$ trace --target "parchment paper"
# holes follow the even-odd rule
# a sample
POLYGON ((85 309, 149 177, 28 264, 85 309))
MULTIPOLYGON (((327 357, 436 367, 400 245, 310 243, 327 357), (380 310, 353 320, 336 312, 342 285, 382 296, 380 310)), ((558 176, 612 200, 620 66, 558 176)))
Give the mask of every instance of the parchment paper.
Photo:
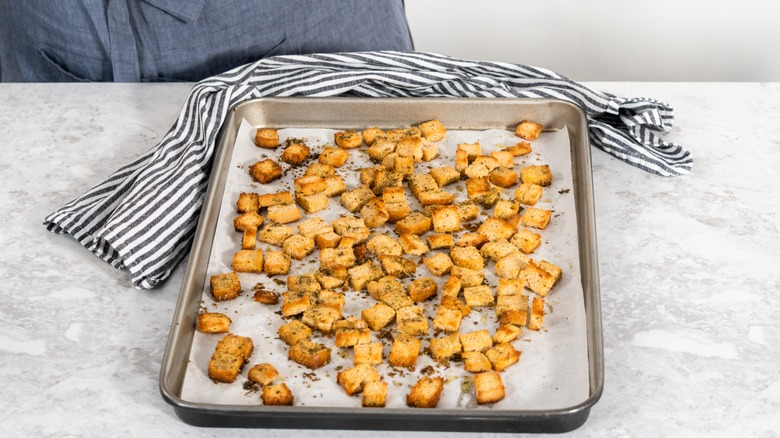
MULTIPOLYGON (((532 143, 533 153, 515 159, 515 171, 530 164, 550 164, 553 174, 553 184, 546 188, 536 207, 555 210, 549 226, 541 232, 544 243, 530 256, 535 260, 547 260, 563 268, 563 277, 547 296, 543 330, 537 332, 524 328, 520 338, 511 343, 522 352, 521 360, 501 373, 506 389, 505 399, 493 405, 478 406, 473 395, 472 374, 465 371, 461 363, 438 364, 422 352, 414 371, 394 369, 385 362, 392 342, 383 338, 385 363, 375 367, 388 385, 387 407, 405 407, 406 394, 428 366, 445 379, 445 387, 438 408, 537 410, 567 408, 586 400, 589 392, 586 322, 578 259, 578 241, 568 132, 561 130, 543 134, 532 143)), ((352 367, 352 350, 332 347, 330 364, 313 371, 286 359, 288 347, 276 334, 279 327, 287 321, 282 318, 279 305, 264 305, 253 301, 251 288, 262 281, 268 289, 283 293, 285 276, 268 277, 264 274, 240 274, 243 292, 236 300, 214 303, 207 286, 203 292, 202 309, 224 313, 232 319, 230 332, 253 338, 255 350, 241 374, 233 384, 214 383, 207 375, 208 363, 216 344, 224 335, 195 333, 182 393, 182 400, 212 404, 261 405, 259 393, 244 388, 247 372, 255 364, 267 362, 275 366, 294 395, 296 406, 361 407, 361 396, 349 397, 336 382, 337 371, 352 367)), ((227 179, 207 275, 230 272, 233 254, 240 249, 242 234, 233 230, 237 199, 241 192, 269 193, 292 189, 293 179, 302 175, 308 162, 296 169, 278 160, 283 147, 272 150, 260 149, 253 144, 255 129, 245 119, 240 126, 227 179), (249 166, 266 157, 274 158, 286 170, 282 178, 266 185, 254 183, 248 173, 249 166)), ((448 131, 446 138, 436 143, 442 155, 431 162, 416 163, 416 173, 427 172, 429 168, 453 164, 457 144, 480 141, 484 154, 519 142, 514 132, 501 130, 448 131)), ((280 142, 290 138, 303 138, 311 149, 314 160, 325 145, 332 144, 334 129, 279 129, 280 142)), ((336 171, 344 178, 348 189, 359 185, 359 169, 376 165, 369 160, 363 148, 350 150, 350 160, 336 171)), ((494 333, 497 326, 494 308, 475 308, 461 323, 460 334, 484 328, 494 333)), ((366 293, 348 290, 342 315, 360 317, 360 311, 377 302, 366 293)), ((320 265, 316 251, 301 262, 293 260, 291 274, 314 272, 320 265)), ((314 213, 329 222, 348 212, 340 205, 338 197, 332 197, 328 211, 314 213)), ((423 339, 424 349, 435 332, 431 322, 439 300, 438 296, 421 304, 429 318, 429 336, 423 339)), ((463 181, 445 187, 458 201, 466 199, 465 186, 463 181)), ((498 280, 492 274, 494 263, 488 261, 485 269, 487 281, 494 292, 498 280)), ((442 284, 444 279, 432 276, 424 265, 420 265, 414 278, 430 276, 442 284)), ((333 347, 333 339, 315 334, 314 340, 333 347)), ((407 188, 407 200, 413 210, 421 208, 407 188)), ((513 199, 515 187, 504 189, 504 198, 513 199)), ((389 225, 375 230, 396 237, 389 225)), ((483 213, 475 222, 483 221, 493 211, 483 209, 483 213)), ((280 250, 259 242, 257 248, 280 250)), ((530 301, 534 294, 526 290, 530 301)), ((379 340, 373 331, 372 341, 379 340)), ((403 279, 406 286, 412 279, 403 279)), ((311 216, 304 213, 302 221, 311 216)))

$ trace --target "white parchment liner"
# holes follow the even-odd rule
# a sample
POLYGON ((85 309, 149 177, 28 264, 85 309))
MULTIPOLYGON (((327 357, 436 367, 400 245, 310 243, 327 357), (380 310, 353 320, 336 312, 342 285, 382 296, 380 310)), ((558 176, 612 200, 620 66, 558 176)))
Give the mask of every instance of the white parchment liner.
MULTIPOLYGON (((578 259, 578 242, 569 139, 566 129, 543 134, 532 143, 533 153, 515 159, 515 170, 534 164, 550 164, 554 180, 535 207, 554 210, 550 225, 542 232, 543 244, 530 256, 536 260, 544 259, 563 267, 563 277, 547 296, 544 329, 538 333, 524 328, 521 337, 511 343, 523 353, 519 361, 502 373, 507 396, 501 402, 488 406, 477 406, 473 395, 472 374, 464 371, 461 363, 438 364, 422 353, 414 371, 395 369, 384 363, 376 368, 388 384, 387 407, 405 407, 406 394, 428 365, 433 366, 434 374, 444 377, 446 383, 438 408, 541 410, 567 408, 586 400, 589 392, 586 322, 578 259)), ((251 288, 259 282, 280 293, 286 290, 281 283, 287 277, 241 273, 240 278, 244 292, 235 300, 217 303, 211 298, 207 283, 202 302, 203 310, 226 313, 232 320, 231 333, 253 338, 255 350, 242 373, 233 384, 217 384, 208 378, 207 366, 216 344, 223 335, 195 333, 181 396, 184 401, 214 404, 261 405, 259 393, 243 389, 247 371, 255 364, 265 362, 273 364, 295 396, 295 406, 360 407, 360 396, 349 397, 336 382, 337 371, 353 366, 351 349, 332 348, 331 362, 322 368, 312 371, 287 359, 288 346, 277 337, 277 329, 286 322, 281 316, 280 305, 268 306, 253 301, 251 288)), ((242 192, 268 193, 292 189, 293 178, 303 175, 307 163, 299 168, 292 168, 278 159, 283 149, 265 150, 254 146, 254 127, 244 120, 239 129, 227 179, 208 268, 208 275, 229 272, 233 254, 239 250, 242 234, 233 230, 238 195, 242 192), (266 156, 278 160, 285 170, 282 178, 266 185, 254 184, 246 169, 266 156)), ((514 132, 502 130, 448 131, 446 138, 437 143, 442 155, 429 163, 423 162, 416 164, 416 173, 427 172, 430 168, 447 165, 454 166, 454 152, 459 143, 481 142, 484 154, 519 142, 514 132)), ((319 129, 279 129, 280 139, 305 138, 314 159, 324 146, 332 143, 335 130, 319 129)), ((336 170, 352 189, 359 184, 359 168, 377 165, 369 161, 364 147, 350 151, 348 164, 336 170)), ((474 309, 461 323, 460 334, 484 328, 493 333, 498 326, 493 307, 474 309)), ((343 315, 360 317, 360 311, 376 303, 366 292, 345 291, 346 299, 343 315)), ((318 250, 300 262, 293 260, 292 274, 311 272, 318 268, 318 250)), ((327 211, 314 213, 329 222, 347 212, 334 196, 327 211)), ((444 187, 459 200, 466 200, 464 181, 444 187)), ((435 316, 438 297, 421 304, 430 320, 435 316)), ((488 262, 485 269, 487 280, 493 291, 498 280, 492 274, 494 263, 488 262)), ((313 339, 332 347, 334 339, 318 335, 313 339)), ((408 189, 407 200, 414 211, 420 207, 408 189)), ((432 275, 421 264, 414 278, 432 275)), ((385 362, 392 342, 383 338, 385 362)), ((386 232, 397 238, 390 226, 386 225, 374 232, 386 232)), ((504 197, 512 200, 515 188, 504 189, 504 197)), ((430 324, 429 335, 423 341, 424 349, 435 330, 430 324)), ((258 242, 258 248, 280 250, 258 242)), ((476 223, 493 212, 486 209, 476 223)), ((412 279, 403 279, 405 286, 412 279)))

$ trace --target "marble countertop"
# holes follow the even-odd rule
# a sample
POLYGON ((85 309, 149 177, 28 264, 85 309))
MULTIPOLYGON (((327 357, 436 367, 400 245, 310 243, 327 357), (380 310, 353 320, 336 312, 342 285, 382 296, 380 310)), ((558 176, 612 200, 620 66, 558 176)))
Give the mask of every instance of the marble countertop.
MULTIPOLYGON (((672 103, 676 111, 676 126, 666 137, 691 149, 695 160, 692 174, 668 179, 650 175, 593 150, 606 376, 604 391, 585 425, 570 434, 576 436, 779 436, 780 424, 780 240, 780 84, 692 83, 589 83, 593 87, 627 97, 646 96, 672 103)), ((0 302, 0 412, 0 429, 5 436, 257 436, 259 431, 201 429, 184 424, 158 393, 160 365, 185 265, 181 265, 163 286, 150 292, 133 289, 127 272, 114 269, 85 250, 69 237, 48 233, 41 224, 42 218, 157 143, 174 121, 192 84, 1 84, 0 89, 0 248, 0 274, 5 296, 0 302)), ((369 432, 325 431, 322 437, 363 436, 369 432)), ((264 431, 263 436, 290 436, 295 430, 264 431)), ((394 436, 391 432, 371 433, 371 437, 394 436)))

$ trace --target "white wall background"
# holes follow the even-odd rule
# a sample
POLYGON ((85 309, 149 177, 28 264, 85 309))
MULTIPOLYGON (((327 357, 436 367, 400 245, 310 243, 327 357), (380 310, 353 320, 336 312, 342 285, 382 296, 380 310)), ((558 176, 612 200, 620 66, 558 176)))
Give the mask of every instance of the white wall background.
POLYGON ((780 81, 780 0, 655 0, 642 2, 627 0, 406 0, 407 15, 417 51, 435 52, 465 59, 503 61, 544 67, 579 81, 780 81))

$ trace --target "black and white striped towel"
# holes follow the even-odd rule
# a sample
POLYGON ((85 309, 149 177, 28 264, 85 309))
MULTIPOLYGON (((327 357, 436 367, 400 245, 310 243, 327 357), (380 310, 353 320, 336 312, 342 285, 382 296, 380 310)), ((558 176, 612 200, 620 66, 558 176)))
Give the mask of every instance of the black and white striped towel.
POLYGON ((688 151, 678 145, 664 142, 657 133, 671 130, 674 110, 666 104, 647 98, 626 99, 594 90, 545 69, 508 63, 467 61, 430 53, 364 52, 355 53, 278 56, 261 60, 204 80, 194 86, 176 122, 160 143, 135 161, 118 170, 103 182, 48 216, 44 223, 51 232, 70 234, 91 252, 117 268, 127 268, 138 288, 152 288, 164 280, 189 251, 209 177, 210 166, 219 130, 230 108, 243 101, 262 96, 325 96, 348 95, 370 97, 456 97, 559 98, 579 104, 588 115, 591 143, 619 159, 649 172, 666 176, 687 174, 691 169, 692 159, 688 151))

